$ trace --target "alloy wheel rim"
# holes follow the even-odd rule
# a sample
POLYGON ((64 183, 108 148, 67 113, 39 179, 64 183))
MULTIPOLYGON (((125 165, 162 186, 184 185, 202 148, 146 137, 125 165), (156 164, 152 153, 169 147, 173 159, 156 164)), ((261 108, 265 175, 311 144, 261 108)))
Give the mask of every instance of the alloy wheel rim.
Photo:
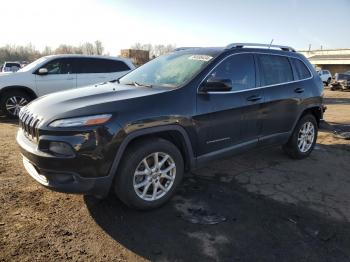
POLYGON ((5 107, 8 112, 12 115, 14 116, 18 116, 19 113, 22 107, 23 107, 28 103, 27 99, 24 98, 20 96, 14 96, 9 98, 8 98, 5 104, 5 107))
POLYGON ((307 122, 303 124, 299 131, 298 138, 298 147, 300 151, 300 152, 305 153, 309 151, 313 144, 315 135, 315 129, 314 124, 310 122, 307 122))
POLYGON ((133 180, 133 186, 137 196, 146 201, 154 201, 160 199, 166 195, 172 187, 174 183, 176 174, 176 166, 175 162, 170 155, 163 152, 154 152, 141 160, 136 169, 134 173, 133 180))

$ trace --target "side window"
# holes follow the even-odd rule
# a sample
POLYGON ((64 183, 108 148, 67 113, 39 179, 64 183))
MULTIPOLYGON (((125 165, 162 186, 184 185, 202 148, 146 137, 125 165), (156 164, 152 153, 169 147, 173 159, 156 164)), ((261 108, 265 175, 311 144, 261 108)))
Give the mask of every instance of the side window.
POLYGON ((45 65, 43 67, 47 69, 49 75, 58 74, 68 74, 72 73, 73 63, 74 62, 70 59, 55 59, 49 62, 45 65))
POLYGON ((293 81, 293 76, 292 69, 287 57, 280 56, 276 55, 258 55, 259 66, 260 72, 261 85, 264 86, 278 84, 293 81))
POLYGON ((104 61, 103 59, 93 58, 80 58, 76 59, 76 66, 77 70, 76 70, 78 74, 100 73, 104 73, 105 71, 105 66, 103 62, 104 61))
POLYGON ((300 80, 305 79, 311 77, 311 73, 310 72, 304 63, 298 59, 292 58, 289 59, 292 61, 296 75, 295 76, 296 80, 300 80))
POLYGON ((76 61, 77 73, 83 74, 83 73, 87 74, 92 73, 109 73, 130 70, 130 69, 124 62, 110 59, 90 58, 77 58, 76 61))
POLYGON ((211 73, 210 77, 216 78, 227 79, 232 79, 232 90, 235 91, 249 89, 255 87, 255 67, 253 55, 249 54, 236 54, 238 55, 233 55, 227 58, 216 67, 211 73))
POLYGON ((108 72, 118 72, 130 70, 130 69, 123 61, 111 60, 106 60, 106 61, 108 65, 108 72))

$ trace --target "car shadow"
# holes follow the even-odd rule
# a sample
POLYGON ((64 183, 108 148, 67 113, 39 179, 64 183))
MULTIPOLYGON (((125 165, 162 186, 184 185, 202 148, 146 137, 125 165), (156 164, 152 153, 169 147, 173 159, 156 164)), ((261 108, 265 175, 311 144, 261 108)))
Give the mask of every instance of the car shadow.
POLYGON ((329 105, 337 104, 340 105, 350 105, 350 98, 323 98, 323 100, 324 104, 329 105))
POLYGON ((331 220, 324 215, 293 204, 284 204, 262 196, 248 192, 235 182, 225 183, 220 181, 220 174, 210 179, 189 174, 184 181, 171 201, 162 207, 152 211, 143 212, 130 209, 123 204, 113 194, 103 201, 87 196, 83 198, 92 217, 101 228, 118 243, 142 257, 154 261, 326 261, 341 261, 350 259, 350 227, 348 223, 331 220), (203 223, 214 220, 217 224, 203 223))
POLYGON ((9 124, 18 125, 18 119, 13 119, 9 118, 4 115, 1 115, 0 113, 0 124, 3 123, 9 124))
POLYGON ((349 133, 350 131, 350 124, 340 123, 328 121, 321 121, 320 124, 320 131, 329 132, 327 133, 332 133, 335 135, 341 133, 349 133))

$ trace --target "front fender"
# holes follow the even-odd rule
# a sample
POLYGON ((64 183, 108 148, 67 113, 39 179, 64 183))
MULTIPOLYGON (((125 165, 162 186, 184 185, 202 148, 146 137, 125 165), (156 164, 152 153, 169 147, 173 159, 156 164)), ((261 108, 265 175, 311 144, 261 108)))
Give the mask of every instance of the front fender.
POLYGON ((185 129, 185 128, 178 124, 173 123, 171 124, 156 126, 151 126, 154 124, 148 123, 150 124, 145 123, 144 125, 140 123, 138 128, 133 125, 129 125, 124 128, 118 140, 122 141, 118 149, 110 170, 109 175, 110 177, 114 177, 118 168, 121 159, 128 145, 135 139, 146 135, 150 135, 162 132, 171 131, 175 131, 179 133, 182 137, 184 142, 189 156, 190 168, 194 168, 196 164, 192 146, 191 141, 188 134, 185 129))

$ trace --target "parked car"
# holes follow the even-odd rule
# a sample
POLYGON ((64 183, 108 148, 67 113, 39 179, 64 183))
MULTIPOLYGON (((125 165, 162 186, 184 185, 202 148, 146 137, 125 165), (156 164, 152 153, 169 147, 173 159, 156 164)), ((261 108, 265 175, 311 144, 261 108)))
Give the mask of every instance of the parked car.
POLYGON ((55 55, 43 57, 24 67, 15 73, 0 75, 0 110, 9 117, 17 117, 20 109, 32 100, 36 98, 50 93, 103 82, 115 79, 125 74, 135 68, 131 61, 127 59, 99 56, 73 55, 55 55))
POLYGON ((315 145, 320 120, 323 115, 323 84, 319 76, 305 57, 289 47, 252 44, 231 44, 224 48, 181 48, 153 60, 138 68, 116 81, 104 83, 97 88, 93 86, 51 94, 34 101, 20 111, 20 128, 16 138, 22 152, 24 165, 28 173, 42 185, 57 191, 90 194, 100 197, 106 196, 110 190, 114 191, 125 204, 138 209, 151 209, 162 205, 173 195, 185 172, 202 166, 217 158, 267 145, 281 145, 288 155, 296 159, 303 159, 311 153, 315 145))
POLYGON ((333 82, 331 84, 331 89, 332 91, 337 90, 343 90, 350 89, 350 71, 346 71, 348 72, 341 73, 337 73, 335 74, 335 78, 333 82))
POLYGON ((317 71, 323 83, 328 86, 331 82, 332 78, 332 76, 330 72, 331 71, 325 70, 321 70, 317 71))
POLYGON ((1 72, 17 72, 21 67, 21 66, 20 62, 4 62, 4 63, 1 69, 1 72))

